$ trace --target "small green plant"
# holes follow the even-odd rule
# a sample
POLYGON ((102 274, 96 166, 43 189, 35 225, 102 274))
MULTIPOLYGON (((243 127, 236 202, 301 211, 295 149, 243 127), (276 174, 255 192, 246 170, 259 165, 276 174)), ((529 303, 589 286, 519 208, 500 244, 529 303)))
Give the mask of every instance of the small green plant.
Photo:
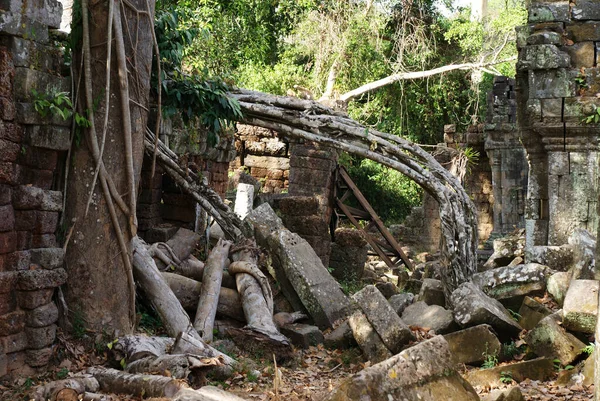
POLYGON ((348 296, 350 296, 359 291, 364 287, 364 283, 357 279, 353 277, 352 278, 344 279, 339 281, 340 286, 343 292, 348 296))
POLYGON ((510 309, 508 309, 508 311, 510 314, 513 320, 514 320, 518 322, 521 318, 522 317, 519 313, 514 311, 510 309))
POLYGON ((85 336, 86 332, 85 323, 85 319, 83 313, 79 310, 74 310, 71 323, 72 324, 73 336, 77 339, 81 339, 85 336))
POLYGON ((23 386, 24 389, 26 390, 30 390, 32 387, 34 383, 32 378, 27 378, 24 383, 23 386))
POLYGON ((524 351, 525 346, 524 344, 517 346, 515 342, 513 340, 512 342, 503 344, 502 347, 502 352, 503 356, 507 358, 512 359, 517 355, 522 354, 524 351))
POLYGON ((595 348, 595 344, 593 343, 588 343, 590 344, 586 346, 580 351, 583 353, 587 354, 588 356, 592 354, 594 352, 595 348))
POLYGON ((513 382, 513 380, 512 373, 507 371, 502 371, 500 374, 500 382, 504 384, 509 384, 513 382))
POLYGON ((484 361, 482 364, 481 369, 489 369, 494 367, 498 365, 498 360, 496 355, 484 353, 484 361))
POLYGON ((63 368, 59 370, 56 374, 57 379, 64 379, 68 376, 69 372, 69 371, 67 368, 63 367, 63 368))
POLYGON ((559 359, 554 359, 553 362, 554 369, 560 372, 561 371, 570 370, 574 369, 574 366, 572 365, 565 365, 564 367, 559 359))
POLYGON ((250 382, 255 382, 257 381, 259 376, 258 375, 256 372, 257 371, 251 371, 247 373, 247 380, 250 382))
POLYGON ((600 121, 600 108, 596 107, 595 107, 593 112, 590 115, 583 117, 582 122, 586 124, 598 124, 600 121))
POLYGON ((34 89, 31 90, 34 97, 34 108, 42 117, 46 117, 49 115, 55 115, 59 116, 64 120, 66 120, 72 116, 73 105, 68 92, 59 92, 52 94, 45 94, 39 93, 34 89))

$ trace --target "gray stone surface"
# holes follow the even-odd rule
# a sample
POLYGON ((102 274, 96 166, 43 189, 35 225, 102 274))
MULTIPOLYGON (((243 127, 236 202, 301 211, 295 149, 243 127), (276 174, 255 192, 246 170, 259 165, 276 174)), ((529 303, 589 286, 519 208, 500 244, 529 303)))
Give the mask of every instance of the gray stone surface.
POLYGON ((573 268, 572 279, 599 279, 600 277, 596 277, 595 260, 595 255, 596 241, 595 237, 586 230, 581 228, 577 229, 569 236, 568 241, 569 245, 573 248, 573 268))
POLYGON ((60 286, 66 282, 67 275, 65 270, 61 268, 59 268, 52 270, 35 270, 19 271, 19 278, 17 284, 17 289, 22 290, 29 291, 54 288, 60 286))
POLYGON ((41 327, 48 326, 58 321, 58 309, 56 305, 52 302, 32 310, 28 311, 26 315, 26 325, 29 327, 41 327))
POLYGON ((535 263, 529 263, 524 265, 510 266, 498 268, 473 275, 472 282, 481 288, 485 293, 493 298, 498 300, 511 309, 517 310, 525 296, 543 295, 546 287, 546 276, 550 274, 550 269, 546 266, 535 263))
POLYGON ((476 326, 444 335, 444 337, 449 345, 450 351, 454 360, 458 364, 473 364, 478 365, 484 362, 488 355, 495 356, 499 356, 501 349, 501 344, 497 337, 490 326, 486 324, 476 326))
POLYGON ((457 323, 463 327, 468 327, 483 324, 490 324, 498 334, 502 340, 515 337, 522 329, 511 317, 507 310, 496 300, 488 296, 473 283, 467 282, 458 287, 452 294, 452 303, 454 306, 454 318, 457 323))
POLYGON ((324 335, 324 343, 327 348, 336 349, 347 349, 358 345, 353 335, 352 330, 350 326, 348 321, 346 321, 330 332, 324 335))
POLYGON ((71 143, 70 138, 70 129, 66 127, 52 126, 29 126, 26 131, 29 144, 35 147, 60 151, 64 151, 69 149, 71 143))
POLYGON ((445 308, 445 298, 441 281, 435 279, 425 278, 421 287, 419 293, 417 297, 417 301, 422 301, 429 305, 438 305, 445 308))
POLYGON ((552 312, 542 304, 530 297, 525 297, 519 311, 520 318, 519 319, 519 324, 526 330, 530 330, 534 328, 543 318, 552 314, 552 312))
POLYGON ((388 299, 388 301, 396 313, 401 316, 403 312, 407 307, 413 303, 415 298, 414 294, 410 293, 403 293, 394 295, 388 299))
POLYGON ((239 183, 237 189, 234 211, 242 220, 251 212, 253 207, 254 193, 254 186, 250 184, 239 183))
POLYGON ((535 246, 530 250, 528 250, 528 262, 538 263, 547 266, 551 269, 557 271, 567 271, 570 267, 573 261, 573 248, 569 245, 566 244, 561 246, 535 246))
POLYGON ((593 280, 572 280, 565 298, 563 308, 563 326, 568 330, 590 334, 594 333, 596 325, 598 304, 598 294, 600 287, 600 282, 593 280))
POLYGON ((561 317, 561 312, 557 312, 541 320, 536 327, 529 332, 525 338, 525 340, 533 352, 538 355, 560 360, 561 364, 566 365, 574 361, 586 345, 578 339, 572 334, 567 332, 560 324, 562 320, 561 317))
POLYGON ((15 209, 20 210, 30 210, 34 209, 38 210, 59 212, 62 211, 62 192, 46 190, 33 186, 22 185, 15 188, 13 191, 12 201, 15 209))
POLYGON ((376 363, 380 362, 391 357, 392 355, 364 314, 360 310, 356 310, 350 317, 348 322, 353 334, 353 336, 367 359, 376 363))
POLYGON ((571 278, 571 273, 567 272, 558 272, 549 276, 547 280, 547 289, 548 293, 552 296, 559 306, 562 306, 568 289, 571 278))
POLYGON ((481 401, 526 401, 519 387, 518 386, 514 386, 508 389, 497 389, 492 391, 481 398, 481 401))
POLYGON ((398 353, 408 342, 416 339, 409 328, 396 313, 383 295, 372 285, 368 285, 353 295, 352 300, 356 302, 387 348, 394 354, 398 353))
POLYGON ((452 312, 445 309, 438 305, 427 305, 424 301, 419 301, 407 307, 402 314, 402 320, 407 324, 411 326, 417 326, 434 330, 436 334, 444 334, 452 331, 457 328, 452 312))
POLYGON ((54 269, 62 266, 65 254, 63 248, 40 248, 38 249, 32 249, 29 251, 31 256, 31 262, 39 265, 45 269, 54 269))
POLYGON ((475 387, 481 388, 498 387, 502 386, 501 378, 509 375, 514 381, 518 383, 526 379, 541 381, 545 381, 553 377, 555 371, 552 359, 548 358, 537 358, 537 359, 520 362, 514 364, 494 367, 494 368, 479 370, 472 370, 465 375, 466 380, 475 387))
POLYGON ((407 349, 389 359, 365 369, 347 379, 327 397, 325 401, 388 401, 393 400, 416 401, 439 401, 443 400, 464 401, 478 401, 479 397, 470 384, 463 379, 456 371, 447 343, 442 336, 438 336, 407 349))
POLYGON ((286 229, 282 229, 273 233, 267 238, 266 245, 272 256, 277 278, 282 287, 282 291, 291 302, 293 298, 299 299, 314 321, 321 328, 333 326, 334 322, 347 316, 350 310, 350 301, 344 294, 339 285, 323 265, 313 249, 304 239, 286 229), (286 280, 290 285, 285 284, 286 280))
POLYGON ((565 22, 570 19, 569 6, 569 2, 560 2, 544 3, 532 3, 529 8, 528 23, 550 22, 558 21, 565 22))
POLYGON ((252 211, 243 221, 248 222, 254 227, 254 234, 258 244, 264 247, 266 244, 266 239, 274 232, 284 228, 283 222, 282 221, 273 210, 269 204, 264 203, 252 211))
POLYGON ((323 334, 318 327, 310 325, 298 323, 286 325, 280 328, 281 333, 285 336, 289 338, 294 345, 307 350, 310 346, 314 346, 325 343, 323 334))
POLYGON ((557 46, 550 44, 542 44, 538 45, 533 45, 527 46, 524 50, 524 52, 519 61, 522 65, 519 67, 524 69, 539 70, 562 68, 566 68, 570 66, 570 58, 568 54, 559 50, 557 46))

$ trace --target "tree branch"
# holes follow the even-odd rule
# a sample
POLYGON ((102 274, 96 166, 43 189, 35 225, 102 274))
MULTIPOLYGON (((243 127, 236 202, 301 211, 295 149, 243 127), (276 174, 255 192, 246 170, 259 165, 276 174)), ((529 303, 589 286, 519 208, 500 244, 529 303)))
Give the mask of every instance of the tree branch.
POLYGON ((387 77, 364 85, 341 95, 340 100, 347 102, 361 95, 374 90, 401 80, 408 80, 424 78, 456 70, 466 70, 479 69, 507 62, 517 60, 516 56, 501 60, 488 62, 452 64, 425 71, 409 72, 394 74, 387 77))

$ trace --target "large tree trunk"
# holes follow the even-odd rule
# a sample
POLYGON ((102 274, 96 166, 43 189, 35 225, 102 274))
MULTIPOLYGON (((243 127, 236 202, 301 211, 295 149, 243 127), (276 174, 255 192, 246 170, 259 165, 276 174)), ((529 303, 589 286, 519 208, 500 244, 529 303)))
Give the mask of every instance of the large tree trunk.
MULTIPOLYGON (((131 0, 124 6, 118 1, 90 2, 89 9, 85 0, 81 2, 85 21, 90 21, 84 35, 84 51, 87 43, 90 57, 86 57, 83 74, 79 110, 85 116, 88 109, 92 127, 84 130, 81 146, 74 147, 72 165, 67 186, 66 221, 68 225, 75 225, 66 256, 66 266, 69 274, 66 289, 66 297, 70 310, 84 319, 86 327, 100 331, 118 330, 121 334, 131 332, 134 322, 134 297, 130 258, 131 254, 130 242, 135 232, 135 191, 140 175, 143 153, 143 142, 146 126, 153 44, 152 36, 155 0, 131 0), (124 32, 124 40, 107 40, 107 32, 119 24, 124 32), (107 75, 107 44, 113 44, 111 51, 110 74, 107 75), (114 24, 109 23, 109 4, 113 10, 114 24), (130 10, 130 4, 145 13, 136 14, 130 10), (95 175, 99 160, 103 160, 96 182, 95 175), (87 215, 88 199, 93 186, 93 194, 87 215), (132 133, 124 135, 127 126, 132 133), (130 99, 122 99, 125 92, 130 99), (122 68, 127 63, 127 72, 122 68), (119 43, 125 44, 119 49, 119 43)), ((83 49, 78 49, 73 65, 79 67, 83 49)))
POLYGON ((241 90, 231 94, 240 102, 244 123, 274 130, 285 136, 317 142, 363 157, 373 160, 396 170, 412 179, 434 197, 439 205, 443 246, 442 251, 444 266, 442 277, 446 299, 449 300, 451 292, 468 279, 476 272, 477 228, 477 213, 473 203, 456 178, 435 160, 433 156, 418 146, 402 138, 368 128, 349 118, 346 114, 335 111, 319 103, 313 101, 270 95, 258 92, 241 90))

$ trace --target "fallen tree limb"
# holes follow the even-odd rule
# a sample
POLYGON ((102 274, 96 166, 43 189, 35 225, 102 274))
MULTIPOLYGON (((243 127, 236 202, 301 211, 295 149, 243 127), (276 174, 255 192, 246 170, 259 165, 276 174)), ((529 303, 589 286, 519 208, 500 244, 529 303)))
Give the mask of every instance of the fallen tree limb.
MULTIPOLYGON (((162 274, 171 289, 185 310, 192 311, 196 310, 201 291, 202 283, 177 274, 163 272, 162 274)), ((217 307, 217 314, 231 318, 241 322, 246 322, 244 313, 238 291, 230 288, 222 287, 220 289, 217 307)))
POLYGON ((343 113, 336 111, 314 101, 270 95, 258 92, 239 90, 229 94, 239 101, 243 116, 240 122, 273 130, 287 137, 302 139, 322 144, 356 155, 370 159, 396 170, 413 180, 428 192, 438 202, 440 214, 442 237, 442 252, 444 268, 441 273, 446 298, 450 299, 451 292, 475 273, 477 264, 476 252, 478 243, 477 238, 477 213, 473 203, 456 178, 435 160, 433 156, 418 146, 400 137, 380 132, 364 126, 353 120, 343 113))
POLYGON ((158 258, 160 260, 155 259, 157 266, 160 270, 164 270, 170 264, 177 266, 183 261, 189 257, 195 249, 201 237, 196 233, 190 230, 184 228, 180 228, 173 237, 169 239, 166 243, 158 242, 151 245, 149 249, 150 254, 154 257, 159 252, 163 254, 163 256, 158 258), (164 261, 163 257, 168 258, 169 262, 164 261))
POLYGON ((132 374, 114 369, 110 369, 99 367, 91 367, 86 371, 95 377, 99 384, 101 390, 108 393, 121 394, 131 394, 135 396, 152 397, 173 397, 185 386, 181 381, 168 377, 155 375, 137 374, 132 374))
MULTIPOLYGON (((242 329, 231 329, 227 331, 238 345, 246 349, 266 351, 267 356, 273 353, 282 359, 287 359, 291 354, 292 350, 289 340, 279 332, 273 320, 273 308, 271 292, 263 293, 262 287, 254 276, 244 272, 236 274, 236 281, 247 323, 247 326, 242 329)), ((243 247, 232 255, 233 261, 229 268, 235 271, 236 264, 252 264, 256 266, 257 262, 256 249, 252 242, 251 245, 243 247)), ((244 270, 255 270, 245 265, 244 270)))
MULTIPOLYGON (((227 206, 216 192, 201 183, 196 174, 186 168, 185 170, 177 164, 177 156, 158 139, 158 147, 156 155, 156 159, 159 164, 183 191, 192 196, 197 203, 212 217, 222 229, 227 237, 237 242, 245 238, 242 228, 243 224, 237 215, 227 206)), ((151 156, 154 154, 154 149, 155 135, 148 129, 144 141, 146 153, 151 156)))
POLYGON ((129 336, 120 337, 112 346, 110 352, 112 360, 119 362, 124 358, 128 364, 143 358, 152 357, 156 358, 167 353, 174 344, 174 338, 166 337, 150 337, 139 335, 127 335, 129 336))
POLYGON ((194 322, 194 327, 205 342, 212 343, 213 335, 214 320, 217 312, 217 308, 223 273, 230 248, 232 244, 230 241, 220 239, 210 253, 207 260, 204 270, 201 291, 198 301, 198 305, 194 322))
POLYGON ((33 399, 36 401, 54 400, 61 396, 64 399, 70 399, 66 397, 75 397, 71 399, 76 400, 78 396, 87 392, 96 392, 100 387, 99 382, 92 376, 87 376, 75 377, 51 382, 38 387, 33 394, 33 399))
POLYGON ((147 357, 136 361, 127 365, 126 371, 130 373, 145 373, 152 372, 178 379, 187 379, 191 385, 197 386, 204 384, 206 375, 210 370, 219 366, 223 366, 223 362, 218 358, 208 358, 201 355, 181 354, 170 354, 157 357, 147 357))
POLYGON ((154 261, 148 253, 145 243, 137 236, 132 239, 134 274, 135 272, 136 279, 160 317, 168 333, 172 337, 177 337, 181 333, 185 333, 196 339, 198 343, 202 345, 203 352, 198 352, 199 355, 205 355, 208 357, 216 357, 221 356, 227 365, 232 365, 236 362, 233 359, 211 347, 202 341, 200 337, 193 327, 188 316, 166 282, 163 278, 154 261))

